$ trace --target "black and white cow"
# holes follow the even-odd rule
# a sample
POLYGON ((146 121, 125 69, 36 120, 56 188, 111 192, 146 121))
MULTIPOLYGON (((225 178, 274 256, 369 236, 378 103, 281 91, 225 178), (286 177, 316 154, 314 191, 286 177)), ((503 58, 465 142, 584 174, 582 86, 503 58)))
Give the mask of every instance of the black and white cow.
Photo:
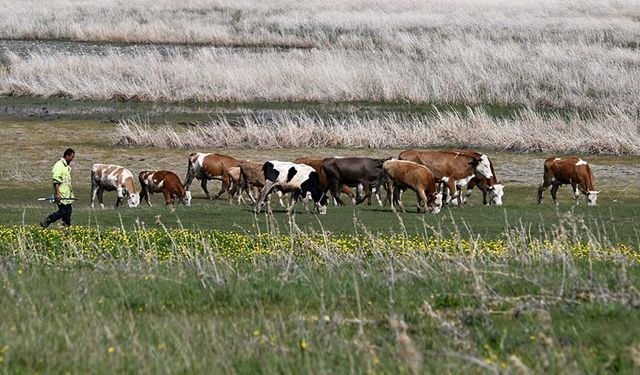
MULTIPOLYGON (((319 214, 326 214, 327 198, 320 183, 319 174, 315 171, 313 167, 303 164, 279 161, 268 161, 263 164, 262 169, 265 179, 265 183, 256 205, 256 213, 259 213, 264 201, 274 188, 286 192, 291 192, 291 195, 288 212, 291 216, 295 204, 299 197, 306 198, 311 198, 314 202, 319 214)), ((267 201, 268 213, 271 214, 271 209, 268 199, 267 201)))

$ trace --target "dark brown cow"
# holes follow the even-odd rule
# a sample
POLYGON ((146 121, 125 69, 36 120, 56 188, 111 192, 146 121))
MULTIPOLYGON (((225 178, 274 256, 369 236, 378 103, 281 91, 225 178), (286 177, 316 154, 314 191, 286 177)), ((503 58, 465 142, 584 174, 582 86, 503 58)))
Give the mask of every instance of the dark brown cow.
POLYGON ((477 156, 465 152, 445 151, 429 151, 407 150, 400 153, 399 159, 412 161, 426 166, 433 173, 436 180, 444 182, 448 188, 449 192, 449 198, 445 201, 454 203, 463 204, 456 186, 465 186, 474 176, 482 176, 488 179, 493 177, 489 160, 486 155, 477 156))
POLYGON ((552 185, 551 194, 554 202, 557 206, 556 194, 560 185, 567 184, 571 185, 574 193, 574 197, 577 205, 579 200, 580 191, 585 195, 587 205, 592 207, 596 205, 598 191, 594 191, 594 177, 591 169, 587 162, 577 157, 565 157, 561 158, 551 157, 544 161, 544 170, 543 181, 538 190, 538 204, 541 204, 543 200, 543 194, 547 187, 552 185))
MULTIPOLYGON (((295 158, 294 163, 310 165, 313 168, 318 172, 321 186, 325 188, 326 193, 329 189, 326 175, 322 169, 322 163, 324 159, 318 159, 306 157, 300 157, 296 159, 295 158)), ((353 193, 349 187, 342 185, 340 192, 345 194, 349 196, 354 204, 356 199, 353 193)), ((338 204, 334 198, 334 205, 338 204)))
POLYGON ((339 197, 340 191, 342 186, 356 187, 360 184, 365 192, 364 196, 356 200, 356 205, 371 197, 372 192, 376 192, 379 205, 382 206, 382 202, 377 194, 384 180, 384 173, 382 165, 385 160, 360 157, 347 157, 345 158, 330 158, 324 159, 321 166, 327 178, 327 183, 334 198, 341 205, 345 205, 339 197))
POLYGON ((229 190, 231 183, 231 179, 229 173, 229 169, 233 167, 239 167, 241 162, 230 156, 214 153, 193 153, 189 156, 188 163, 188 168, 185 180, 185 187, 188 191, 194 178, 201 180, 201 186, 208 199, 217 199, 220 195, 229 190), (206 186, 208 180, 218 179, 222 181, 222 186, 219 192, 212 198, 209 193, 206 186))
POLYGON ((417 195, 417 211, 421 213, 420 202, 423 202, 425 211, 430 211, 436 214, 440 212, 442 205, 442 194, 438 189, 434 181, 433 173, 425 166, 410 161, 398 160, 393 159, 383 162, 383 168, 385 172, 387 190, 388 194, 391 198, 391 208, 395 211, 395 203, 397 202, 403 212, 405 212, 404 206, 400 198, 399 192, 407 188, 414 190, 417 195))
POLYGON ((150 207, 151 205, 148 195, 161 192, 163 194, 166 205, 173 204, 176 197, 186 206, 190 206, 191 200, 191 193, 185 189, 179 178, 174 172, 163 170, 157 171, 141 171, 138 175, 141 188, 140 198, 142 202, 143 198, 150 207))

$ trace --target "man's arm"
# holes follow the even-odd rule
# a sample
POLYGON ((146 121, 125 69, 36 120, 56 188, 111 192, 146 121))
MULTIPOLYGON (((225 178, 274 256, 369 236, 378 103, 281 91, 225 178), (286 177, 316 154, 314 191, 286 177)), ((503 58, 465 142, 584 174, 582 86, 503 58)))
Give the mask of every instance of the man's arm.
POLYGON ((56 203, 60 203, 61 199, 60 186, 62 184, 55 182, 54 181, 55 195, 55 201, 56 203))

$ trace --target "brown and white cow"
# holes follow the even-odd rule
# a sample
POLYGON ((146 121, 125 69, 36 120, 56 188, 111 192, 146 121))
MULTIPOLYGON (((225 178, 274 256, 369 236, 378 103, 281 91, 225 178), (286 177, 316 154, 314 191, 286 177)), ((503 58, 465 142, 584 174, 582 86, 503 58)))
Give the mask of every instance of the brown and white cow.
POLYGON ((489 160, 486 155, 477 156, 466 152, 446 151, 429 151, 407 150, 400 153, 399 159, 412 161, 427 166, 434 175, 435 181, 441 181, 445 183, 449 191, 449 198, 444 201, 449 202, 462 204, 457 187, 466 185, 474 176, 481 176, 489 179, 493 177, 489 160))
MULTIPOLYGON (((473 189, 477 186, 483 195, 483 206, 491 205, 502 206, 502 200, 504 193, 504 185, 498 179, 494 169, 493 162, 488 158, 493 177, 487 178, 481 175, 480 176, 476 175, 466 184, 466 192, 463 198, 463 203, 466 201, 473 191, 473 189)), ((467 152, 479 158, 483 154, 470 150, 459 150, 448 150, 455 152, 467 152)), ((459 189, 465 188, 463 186, 457 185, 459 189)))
MULTIPOLYGON (((319 159, 307 157, 299 157, 294 160, 294 163, 305 164, 310 166, 318 172, 321 186, 325 189, 325 193, 329 191, 329 186, 327 180, 326 174, 322 168, 322 163, 324 159, 319 159)), ((340 192, 349 196, 354 204, 356 203, 356 197, 348 186, 344 185, 341 188, 340 192)), ((337 200, 334 197, 333 203, 336 207, 338 204, 337 200)))
POLYGON ((233 157, 221 154, 213 153, 191 153, 188 159, 188 168, 184 185, 186 190, 189 190, 191 184, 194 178, 201 181, 201 186, 208 199, 216 199, 225 192, 229 191, 231 184, 231 179, 229 173, 229 169, 233 167, 239 167, 241 162, 233 157), (222 186, 219 192, 212 198, 209 193, 206 186, 208 180, 215 180, 221 180, 222 186))
POLYGON ((598 191, 594 191, 594 177, 591 169, 587 162, 577 157, 565 157, 561 158, 555 157, 550 157, 544 161, 544 170, 543 181, 538 190, 538 204, 542 204, 544 191, 551 185, 551 194, 554 202, 557 206, 556 194, 560 185, 566 184, 570 184, 572 187, 576 204, 578 204, 580 192, 584 193, 587 206, 596 206, 598 191))
POLYGON ((94 203, 96 196, 101 206, 104 210, 103 197, 104 191, 117 191, 117 198, 115 208, 119 207, 123 199, 127 198, 129 207, 137 207, 140 202, 140 196, 134 182, 134 177, 131 171, 121 166, 109 164, 101 164, 97 163, 92 166, 91 173, 91 189, 92 193, 91 204, 91 208, 94 208, 94 203))
POLYGON ((141 187, 140 200, 144 199, 149 206, 151 206, 149 195, 156 193, 163 193, 164 199, 166 205, 173 204, 176 197, 186 206, 190 206, 191 200, 191 192, 185 189, 179 178, 174 172, 163 170, 156 170, 154 171, 141 171, 138 176, 141 187))
POLYGON ((426 167, 420 164, 409 161, 392 159, 384 162, 383 167, 385 174, 386 184, 391 203, 391 207, 395 212, 395 203, 398 203, 402 211, 405 212, 404 206, 400 198, 400 192, 405 189, 408 188, 416 192, 417 196, 417 206, 418 212, 421 212, 420 202, 423 203, 425 211, 430 211, 435 214, 440 212, 442 205, 442 193, 438 188, 434 180, 433 173, 426 167))

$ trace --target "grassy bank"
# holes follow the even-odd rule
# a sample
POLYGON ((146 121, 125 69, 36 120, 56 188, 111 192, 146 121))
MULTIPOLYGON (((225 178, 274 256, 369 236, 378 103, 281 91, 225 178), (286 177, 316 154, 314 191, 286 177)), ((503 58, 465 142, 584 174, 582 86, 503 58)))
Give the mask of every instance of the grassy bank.
POLYGON ((344 372, 461 372, 487 370, 519 373, 538 372, 631 371, 640 364, 638 339, 639 271, 636 259, 618 248, 608 251, 596 243, 583 243, 584 252, 569 239, 553 236, 548 244, 527 251, 520 246, 534 244, 525 239, 508 243, 499 252, 463 251, 457 239, 425 250, 407 251, 407 246, 372 235, 377 245, 338 250, 326 242, 315 242, 300 232, 290 232, 300 239, 291 247, 277 245, 279 236, 267 236, 267 252, 251 251, 248 257, 223 251, 238 246, 201 232, 179 231, 172 234, 173 241, 154 241, 166 235, 161 231, 147 235, 114 231, 93 232, 80 228, 64 232, 28 228, 3 229, 1 248, 3 278, 0 332, 0 365, 6 372, 86 372, 108 368, 118 372, 344 372), (68 236, 53 253, 41 253, 36 245, 60 236, 68 236), (113 255, 109 243, 124 243, 122 235, 137 238, 134 245, 124 245, 113 255), (182 245, 196 238, 207 250, 182 245), (83 238, 94 245, 83 248, 83 238), (9 238, 21 238, 16 245, 9 238))

